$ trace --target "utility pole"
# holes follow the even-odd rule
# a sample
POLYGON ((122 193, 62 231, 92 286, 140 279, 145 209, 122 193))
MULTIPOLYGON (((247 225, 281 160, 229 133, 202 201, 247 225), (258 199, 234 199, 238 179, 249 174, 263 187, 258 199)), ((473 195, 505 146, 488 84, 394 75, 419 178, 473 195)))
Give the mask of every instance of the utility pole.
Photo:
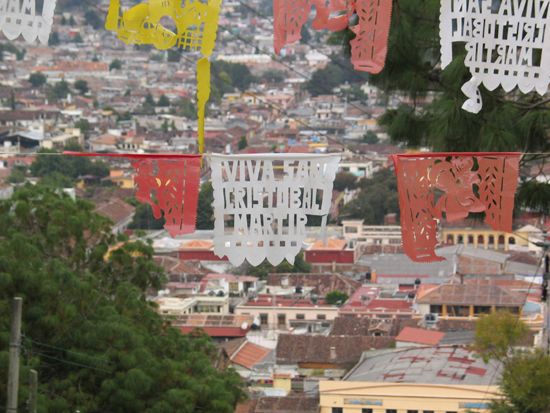
POLYGON ((542 289, 542 302, 545 307, 544 322, 544 333, 542 337, 542 347, 547 354, 550 354, 550 299, 548 296, 550 292, 549 290, 550 276, 550 260, 548 244, 544 250, 545 258, 544 257, 545 262, 542 289))
POLYGON ((37 396, 38 378, 38 374, 36 370, 30 370, 29 382, 30 392, 28 402, 28 413, 37 413, 37 396))
POLYGON ((542 249, 543 253, 544 266, 543 281, 541 291, 541 301, 544 307, 544 314, 541 346, 545 353, 550 354, 550 296, 549 298, 550 290, 549 286, 550 282, 550 239, 546 230, 543 233, 543 240, 540 242, 535 242, 534 244, 542 249))
POLYGON ((21 342, 21 330, 22 308, 22 298, 18 297, 15 297, 12 302, 11 326, 9 350, 9 365, 7 391, 7 400, 6 413, 17 413, 18 403, 19 373, 19 357, 21 342))

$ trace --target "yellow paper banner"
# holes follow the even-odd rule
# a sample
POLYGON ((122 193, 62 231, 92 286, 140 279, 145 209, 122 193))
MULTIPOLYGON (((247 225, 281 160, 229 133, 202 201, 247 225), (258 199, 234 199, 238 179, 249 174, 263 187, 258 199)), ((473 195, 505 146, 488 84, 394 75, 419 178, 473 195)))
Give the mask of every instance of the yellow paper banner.
POLYGON ((175 47, 188 51, 200 52, 202 57, 197 63, 197 95, 198 117, 198 144, 200 153, 204 152, 204 138, 205 108, 210 95, 210 63, 208 59, 214 49, 221 5, 221 0, 211 0, 206 3, 196 0, 187 0, 185 6, 181 6, 181 0, 151 0, 136 5, 125 11, 121 11, 120 0, 111 0, 105 26, 107 30, 116 32, 119 39, 128 44, 145 44, 152 45, 161 50, 165 50, 175 47), (175 31, 170 30, 160 23, 170 18, 175 26, 175 31))

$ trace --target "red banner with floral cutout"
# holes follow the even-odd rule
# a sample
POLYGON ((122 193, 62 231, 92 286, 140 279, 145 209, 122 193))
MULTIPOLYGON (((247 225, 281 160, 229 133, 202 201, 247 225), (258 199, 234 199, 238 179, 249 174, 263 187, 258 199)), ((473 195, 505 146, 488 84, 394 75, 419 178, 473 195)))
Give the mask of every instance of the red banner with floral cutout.
POLYGON ((198 198, 200 182, 201 155, 154 154, 150 155, 132 154, 111 154, 68 152, 63 153, 72 156, 105 157, 125 158, 130 161, 136 173, 134 181, 137 188, 136 199, 142 203, 149 204, 152 208, 154 217, 159 220, 163 215, 166 221, 164 227, 172 237, 195 232, 198 198))
POLYGON ((301 37, 301 29, 307 21, 313 6, 315 7, 316 14, 312 24, 313 29, 320 30, 341 31, 348 27, 357 35, 351 42, 352 56, 351 60, 356 70, 375 74, 381 72, 385 64, 391 20, 392 6, 392 0, 274 0, 274 45, 275 51, 278 55, 284 46, 298 41, 301 37))
POLYGON ((444 216, 448 223, 464 219, 471 213, 485 213, 485 222, 496 231, 511 232, 515 193, 518 182, 520 153, 432 153, 434 154, 392 155, 397 177, 403 243, 404 251, 415 262, 430 262, 444 260, 435 254, 435 248, 438 243, 437 236, 437 224, 444 216))

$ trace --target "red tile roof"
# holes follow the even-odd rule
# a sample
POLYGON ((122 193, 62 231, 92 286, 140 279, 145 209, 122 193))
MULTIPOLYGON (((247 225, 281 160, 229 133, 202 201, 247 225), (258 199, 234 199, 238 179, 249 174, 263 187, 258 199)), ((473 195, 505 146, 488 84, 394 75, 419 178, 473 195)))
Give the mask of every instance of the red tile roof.
POLYGON ((437 287, 417 298, 417 302, 423 304, 430 304, 467 305, 474 305, 489 306, 493 305, 500 306, 523 306, 525 302, 525 298, 526 294, 512 291, 508 289, 494 285, 489 285, 479 282, 468 284, 445 284, 437 287))
POLYGON ((249 342, 247 342, 231 357, 231 361, 235 364, 239 365, 248 369, 252 369, 253 366, 261 362, 271 351, 271 350, 249 342))
POLYGON ((356 363, 360 359, 363 352, 367 350, 389 348, 394 344, 394 339, 389 337, 357 336, 330 336, 308 335, 299 335, 281 334, 279 337, 276 350, 276 358, 278 364, 318 363, 324 364, 343 365, 356 363))
POLYGON ((249 329, 244 330, 240 328, 236 327, 209 327, 187 326, 182 326, 178 328, 182 334, 189 334, 196 329, 200 329, 204 331, 208 336, 213 337, 235 337, 233 338, 241 337, 245 337, 249 329))
POLYGON ((445 335, 445 333, 437 331, 423 329, 411 327, 405 327, 399 334, 396 338, 396 341, 400 342, 404 342, 420 344, 433 346, 438 344, 442 340, 445 335))
POLYGON ((375 310, 398 311, 407 312, 412 311, 412 304, 406 300, 394 299, 374 299, 367 305, 367 309, 371 310, 375 310))
POLYGON ((94 212, 95 212, 111 220, 115 224, 117 224, 128 219, 133 215, 135 211, 135 207, 118 198, 115 198, 110 201, 98 204, 94 212))

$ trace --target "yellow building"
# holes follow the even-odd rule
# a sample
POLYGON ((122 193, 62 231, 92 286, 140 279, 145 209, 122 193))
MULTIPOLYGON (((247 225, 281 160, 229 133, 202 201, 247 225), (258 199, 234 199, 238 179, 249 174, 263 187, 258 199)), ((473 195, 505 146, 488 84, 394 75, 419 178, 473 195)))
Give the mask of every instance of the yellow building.
POLYGON ((500 364, 493 361, 487 364, 464 347, 440 346, 377 351, 368 353, 341 381, 320 381, 320 413, 464 413, 468 411, 482 412, 489 411, 491 401, 501 397, 497 385, 501 368, 500 364))
POLYGON ((529 239, 542 231, 530 226, 526 226, 510 233, 495 231, 490 228, 442 228, 441 233, 441 240, 445 243, 455 245, 460 244, 487 249, 502 250, 507 251, 517 246, 525 248, 529 248, 529 239))
POLYGON ((133 171, 128 171, 120 169, 111 169, 109 178, 113 183, 113 184, 123 189, 134 189, 134 184, 133 171))

